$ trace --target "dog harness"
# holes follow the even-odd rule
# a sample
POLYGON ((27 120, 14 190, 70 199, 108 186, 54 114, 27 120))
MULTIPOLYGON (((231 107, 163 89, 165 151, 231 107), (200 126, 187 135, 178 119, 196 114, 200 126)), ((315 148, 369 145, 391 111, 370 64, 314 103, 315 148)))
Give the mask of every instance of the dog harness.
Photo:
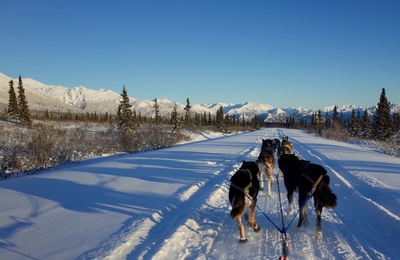
POLYGON ((304 171, 307 167, 309 165, 310 161, 303 161, 302 163, 301 176, 302 176, 309 180, 313 185, 312 191, 315 191, 316 189, 316 188, 321 181, 323 177, 323 174, 319 176, 319 178, 315 181, 308 175, 305 173, 304 172, 304 171))
POLYGON ((249 177, 250 177, 250 181, 248 185, 244 188, 242 188, 238 186, 231 181, 231 186, 235 188, 240 191, 242 191, 245 195, 249 195, 249 190, 252 186, 252 175, 250 171, 251 170, 245 169, 243 169, 241 170, 247 173, 248 173, 249 177))

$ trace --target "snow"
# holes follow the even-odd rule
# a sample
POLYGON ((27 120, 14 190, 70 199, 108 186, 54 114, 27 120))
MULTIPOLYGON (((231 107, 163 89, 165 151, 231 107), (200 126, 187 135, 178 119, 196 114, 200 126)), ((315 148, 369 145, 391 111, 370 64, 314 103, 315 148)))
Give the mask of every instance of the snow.
MULTIPOLYGON (((0 246, 0 259, 242 259, 277 259, 282 252, 280 234, 260 211, 256 211, 256 219, 262 230, 258 234, 246 229, 247 244, 238 244, 239 234, 236 222, 229 217, 230 206, 228 200, 229 177, 238 169, 242 160, 255 160, 260 150, 262 138, 289 136, 297 154, 326 168, 331 178, 331 186, 338 198, 338 206, 332 210, 324 209, 322 217, 323 240, 320 244, 315 241, 315 215, 309 202, 310 227, 297 229, 293 224, 288 231, 288 239, 291 245, 289 259, 398 259, 400 252, 399 244, 400 224, 400 158, 388 156, 355 144, 342 143, 318 137, 296 130, 270 128, 231 136, 214 136, 202 135, 194 142, 160 150, 91 159, 33 175, 0 181, 0 246)), ((263 191, 259 195, 258 205, 279 227, 281 222, 276 181, 269 199, 263 191)), ((284 185, 280 182, 284 213, 288 208, 284 185)), ((285 215, 284 219, 286 224, 292 219, 285 215)))

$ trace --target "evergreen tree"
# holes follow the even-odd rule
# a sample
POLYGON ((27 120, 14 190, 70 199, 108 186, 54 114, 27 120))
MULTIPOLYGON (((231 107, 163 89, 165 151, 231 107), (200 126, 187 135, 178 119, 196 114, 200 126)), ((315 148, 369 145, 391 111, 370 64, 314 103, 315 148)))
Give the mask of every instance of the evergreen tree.
POLYGON ((155 114, 155 122, 156 126, 159 126, 161 123, 161 118, 159 108, 159 106, 156 98, 154 101, 154 106, 153 106, 155 114))
POLYGON ((188 97, 187 99, 187 103, 184 109, 185 111, 185 123, 184 121, 185 127, 187 127, 191 126, 191 107, 190 102, 188 97))
POLYGON ((8 110, 7 112, 10 119, 15 119, 15 120, 19 118, 19 113, 20 115, 18 103, 14 87, 14 83, 13 80, 10 80, 9 85, 10 87, 8 93, 9 93, 9 97, 8 110))
POLYGON ((18 98, 19 112, 19 116, 20 122, 24 125, 29 126, 32 124, 30 112, 26 98, 25 93, 23 86, 21 75, 19 76, 18 93, 18 98))
POLYGON ((252 118, 252 124, 254 129, 259 129, 261 124, 260 125, 260 121, 257 115, 253 115, 255 116, 252 118))
POLYGON ((394 132, 392 119, 390 115, 390 102, 387 100, 384 87, 382 90, 379 103, 377 105, 374 117, 373 126, 373 136, 379 140, 386 140, 390 138, 393 134, 394 132))
POLYGON ((207 123, 209 126, 213 125, 213 120, 211 114, 211 112, 208 113, 208 118, 207 123))
POLYGON ((342 124, 343 116, 342 112, 340 112, 340 117, 337 110, 337 106, 335 104, 332 117, 332 121, 330 125, 330 129, 334 132, 342 131, 344 127, 343 122, 342 124))
POLYGON ((365 109, 362 119, 361 128, 362 126, 362 137, 365 138, 370 138, 372 133, 372 127, 369 118, 369 114, 367 109, 365 109))
POLYGON ((203 120, 202 125, 205 126, 208 124, 207 120, 208 122, 207 118, 207 114, 204 110, 203 115, 203 120))
POLYGON ((216 116, 216 127, 222 131, 224 128, 225 127, 224 122, 224 115, 223 108, 221 105, 220 107, 217 111, 216 116))
POLYGON ((117 113, 118 119, 118 123, 117 125, 119 133, 127 133, 127 132, 135 130, 135 125, 133 121, 132 113, 130 101, 125 86, 123 86, 123 90, 121 95, 122 99, 118 107, 118 111, 117 113))
POLYGON ((331 124, 331 121, 329 116, 328 111, 326 111, 325 116, 325 129, 329 129, 331 124))
POLYGON ((315 116, 315 129, 317 130, 318 134, 318 135, 322 135, 322 130, 324 123, 324 121, 322 115, 321 110, 318 110, 318 112, 315 116))
POLYGON ((339 120, 338 116, 339 114, 337 110, 337 106, 335 105, 333 110, 332 121, 333 122, 338 122, 339 120))
POLYGON ((352 109, 351 119, 350 128, 350 135, 353 137, 358 137, 360 135, 361 129, 359 114, 358 112, 358 117, 356 116, 355 111, 356 110, 352 109))
POLYGON ((180 122, 178 112, 178 107, 176 103, 174 103, 173 112, 172 110, 171 117, 171 123, 173 126, 172 132, 179 132, 180 130, 180 122))
POLYGON ((393 116, 393 120, 394 132, 397 133, 400 131, 400 113, 394 113, 393 116))

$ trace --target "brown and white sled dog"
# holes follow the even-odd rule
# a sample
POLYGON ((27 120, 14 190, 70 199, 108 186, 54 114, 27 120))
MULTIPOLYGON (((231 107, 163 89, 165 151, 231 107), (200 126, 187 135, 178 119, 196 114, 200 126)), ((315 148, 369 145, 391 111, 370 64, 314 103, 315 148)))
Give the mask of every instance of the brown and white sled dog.
POLYGON ((232 207, 230 214, 231 218, 236 220, 238 225, 240 236, 239 242, 243 243, 247 241, 245 234, 244 227, 242 223, 242 216, 244 215, 248 228, 251 229, 251 228, 256 232, 260 231, 260 228, 256 222, 255 217, 255 212, 257 197, 259 190, 259 181, 257 175, 259 170, 258 165, 254 162, 243 161, 241 166, 235 174, 230 178, 231 184, 229 190, 229 200, 232 207), (246 210, 246 206, 248 206, 250 210, 250 218, 248 215, 246 210), (248 195, 251 199, 251 200, 247 197, 248 195))
MULTIPOLYGON (((330 179, 325 168, 317 164, 310 163, 309 161, 300 160, 299 157, 293 154, 282 154, 278 161, 279 167, 284 175, 284 182, 287 192, 287 196, 289 203, 289 215, 294 214, 293 197, 294 191, 298 191, 299 195, 298 202, 299 207, 301 207, 306 199, 308 194, 314 186, 315 190, 312 196, 314 199, 314 203, 316 215, 316 232, 315 234, 317 242, 322 242, 321 216, 323 207, 334 208, 337 204, 337 198, 329 186, 330 179)), ((307 214, 307 203, 301 208, 297 227, 300 228, 303 224, 306 228, 309 224, 307 214)))
POLYGON ((273 184, 273 175, 275 164, 275 162, 274 153, 272 149, 264 149, 264 151, 260 153, 256 162, 258 166, 259 170, 258 174, 259 174, 260 187, 260 191, 264 189, 264 184, 266 181, 267 185, 267 195, 268 197, 272 197, 271 188, 273 184))
POLYGON ((293 148, 293 146, 291 142, 289 142, 289 136, 288 138, 287 136, 283 138, 281 150, 281 155, 284 154, 292 154, 293 148))

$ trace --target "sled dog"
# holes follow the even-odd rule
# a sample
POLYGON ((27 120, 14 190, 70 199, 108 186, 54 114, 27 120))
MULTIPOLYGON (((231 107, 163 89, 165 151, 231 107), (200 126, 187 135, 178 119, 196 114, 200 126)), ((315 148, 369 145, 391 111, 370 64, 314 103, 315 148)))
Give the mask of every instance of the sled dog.
POLYGON ((256 162, 258 166, 259 170, 258 174, 259 176, 260 186, 260 190, 264 190, 264 184, 266 181, 267 185, 267 195, 268 197, 272 197, 271 189, 273 182, 273 173, 275 166, 275 161, 274 154, 271 149, 266 149, 266 150, 260 153, 256 162))
MULTIPOLYGON (((299 195, 298 202, 299 208, 305 201, 309 192, 314 188, 316 189, 312 195, 314 199, 314 203, 316 215, 316 231, 315 235, 317 242, 322 242, 321 216, 323 207, 334 208, 337 204, 337 198, 329 186, 330 179, 325 168, 317 164, 310 163, 309 161, 301 160, 295 154, 282 154, 278 161, 278 165, 284 176, 284 182, 287 192, 287 198, 289 202, 289 215, 292 215, 294 211, 293 200, 293 195, 294 191, 298 191, 299 195)), ((306 228, 309 224, 307 214, 307 204, 306 202, 302 208, 301 207, 297 227, 301 227, 303 224, 306 228)))
POLYGON ((255 217, 255 212, 257 197, 259 190, 259 181, 257 177, 258 171, 259 173, 258 165, 254 162, 243 161, 241 166, 235 174, 230 178, 231 184, 229 190, 229 200, 232 207, 230 214, 231 218, 236 220, 240 234, 240 238, 239 242, 243 243, 247 241, 245 234, 244 227, 242 223, 242 216, 244 215, 248 228, 252 229, 256 232, 260 231, 260 228, 256 222, 255 217), (250 210, 250 216, 247 215, 246 205, 250 210))

